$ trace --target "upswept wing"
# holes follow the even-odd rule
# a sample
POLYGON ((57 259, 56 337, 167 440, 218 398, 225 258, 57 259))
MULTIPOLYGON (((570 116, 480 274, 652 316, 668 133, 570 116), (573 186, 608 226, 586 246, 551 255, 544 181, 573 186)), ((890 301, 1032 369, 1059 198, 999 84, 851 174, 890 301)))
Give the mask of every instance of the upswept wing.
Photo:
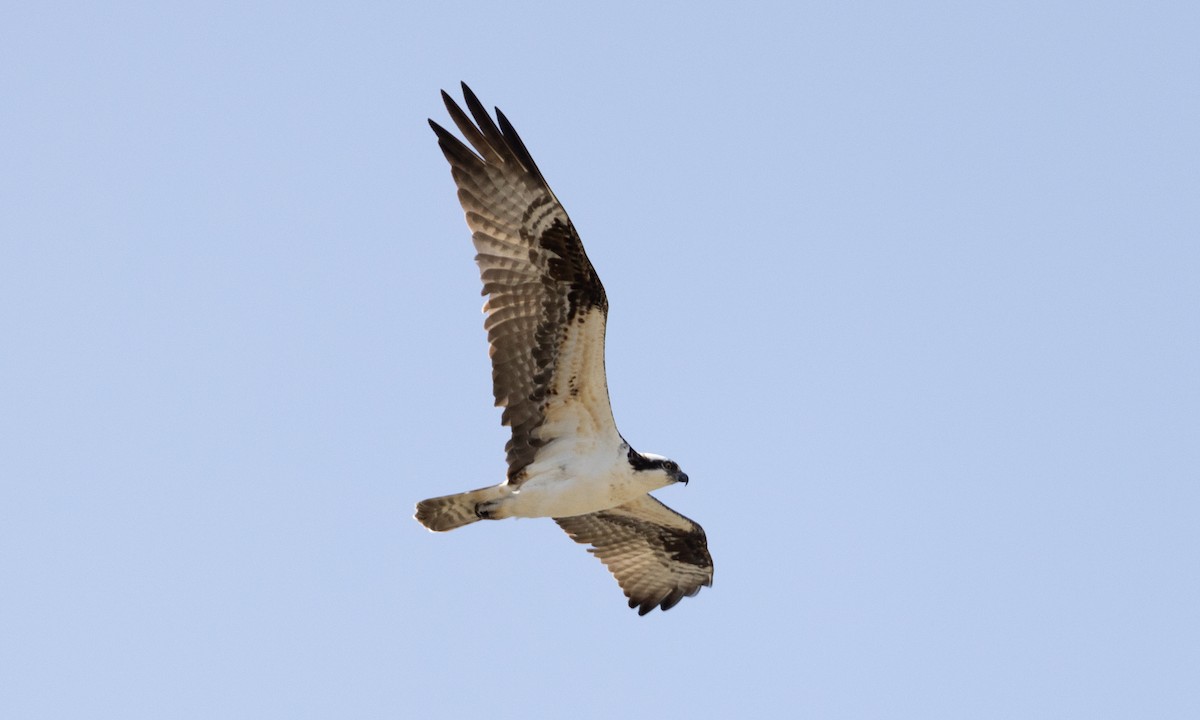
POLYGON ((644 615, 658 606, 667 611, 685 597, 693 596, 704 586, 712 586, 713 563, 707 548, 705 533, 699 525, 669 508, 649 494, 625 505, 586 515, 554 519, 556 523, 575 541, 593 546, 588 550, 605 564, 629 599, 629 606, 644 615))
POLYGON ((452 120, 475 152, 431 119, 440 147, 449 162, 472 236, 487 302, 484 307, 492 363, 495 404, 504 408, 502 423, 512 428, 512 437, 506 445, 509 483, 520 483, 522 470, 533 461, 538 448, 554 439, 537 432, 555 403, 572 402, 559 391, 565 388, 569 396, 602 399, 603 408, 589 408, 604 432, 616 436, 603 369, 603 342, 607 303, 604 289, 565 210, 552 192, 513 127, 497 108, 497 125, 465 82, 462 87, 470 117, 443 91, 442 95, 452 120), (589 367, 581 376, 555 380, 563 352, 578 355, 563 365, 589 367), (568 344, 567 332, 573 320, 587 316, 588 333, 568 344))

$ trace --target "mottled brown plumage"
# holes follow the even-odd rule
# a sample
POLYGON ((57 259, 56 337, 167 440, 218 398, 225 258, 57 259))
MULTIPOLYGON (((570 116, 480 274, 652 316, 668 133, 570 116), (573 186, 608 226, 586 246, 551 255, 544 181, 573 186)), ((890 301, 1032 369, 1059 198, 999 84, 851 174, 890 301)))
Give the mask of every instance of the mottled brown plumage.
MULTIPOLYGON (((506 447, 509 483, 519 484, 541 441, 532 433, 544 420, 547 403, 554 401, 550 391, 553 370, 569 322, 579 313, 595 307, 607 315, 607 302, 604 289, 565 210, 554 195, 514 129, 497 109, 499 128, 470 89, 463 84, 464 97, 475 123, 444 91, 442 95, 452 119, 476 153, 435 122, 430 120, 459 190, 458 195, 473 235, 486 303, 485 312, 493 371, 493 388, 496 405, 505 408, 501 421, 513 430, 506 447)), ((606 386, 595 390, 607 398, 606 386)))
POLYGON ((640 499, 611 509, 586 515, 555 519, 556 523, 580 544, 591 544, 590 552, 598 557, 610 570, 629 599, 629 606, 644 615, 656 607, 668 610, 683 598, 697 594, 702 586, 712 586, 713 566, 703 529, 697 524, 667 507, 649 494, 640 499))
POLYGON ((604 289, 571 222, 506 117, 497 110, 495 123, 473 93, 463 84, 468 115, 444 92, 443 97, 450 116, 471 148, 431 120, 439 145, 449 162, 475 246, 483 289, 496 405, 504 408, 501 422, 511 427, 506 481, 497 486, 424 500, 417 504, 416 519, 432 531, 447 531, 484 519, 511 517, 552 517, 577 542, 588 544, 613 574, 640 615, 660 606, 664 611, 712 583, 713 567, 702 528, 648 495, 650 491, 689 480, 675 463, 662 457, 635 452, 617 431, 608 396, 603 357, 607 307, 604 289))

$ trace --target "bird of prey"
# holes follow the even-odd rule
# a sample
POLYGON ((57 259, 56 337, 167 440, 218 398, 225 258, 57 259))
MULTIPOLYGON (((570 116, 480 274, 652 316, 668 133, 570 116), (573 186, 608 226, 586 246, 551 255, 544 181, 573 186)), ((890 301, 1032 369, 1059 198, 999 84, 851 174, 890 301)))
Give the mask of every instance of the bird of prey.
POLYGON ((497 108, 495 122, 465 82, 462 87, 470 117, 443 91, 445 106, 470 148, 433 120, 429 121, 450 167, 476 250, 482 282, 496 406, 503 407, 502 423, 512 429, 507 446, 507 478, 498 485, 419 502, 414 517, 430 531, 448 531, 480 520, 516 517, 549 517, 606 565, 628 598, 628 605, 644 615, 659 606, 666 611, 712 582, 713 566, 702 527, 650 496, 651 491, 689 480, 676 462, 654 454, 636 452, 618 431, 611 411, 604 365, 604 340, 608 305, 606 294, 573 225, 509 121, 497 108))

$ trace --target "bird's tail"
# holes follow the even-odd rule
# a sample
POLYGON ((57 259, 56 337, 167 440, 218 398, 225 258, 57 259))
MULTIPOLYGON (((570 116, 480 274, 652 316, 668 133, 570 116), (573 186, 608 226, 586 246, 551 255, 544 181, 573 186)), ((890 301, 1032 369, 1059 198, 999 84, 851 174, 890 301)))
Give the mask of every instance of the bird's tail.
POLYGON ((506 495, 506 486, 498 485, 466 492, 423 500, 417 504, 415 518, 429 530, 437 532, 447 531, 473 523, 481 519, 476 507, 481 503, 500 499, 506 495))

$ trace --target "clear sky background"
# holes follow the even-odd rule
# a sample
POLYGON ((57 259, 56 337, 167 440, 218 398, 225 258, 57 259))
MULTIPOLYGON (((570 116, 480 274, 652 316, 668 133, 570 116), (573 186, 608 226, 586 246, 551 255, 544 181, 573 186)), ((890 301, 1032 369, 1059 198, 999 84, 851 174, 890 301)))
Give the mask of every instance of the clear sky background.
POLYGON ((8 718, 445 718, 455 717, 1200 718, 1200 4, 1017 1, 1013 3, 477 3, 8 3, 0 14, 0 713, 8 718), (548 520, 502 521, 434 536, 410 518, 416 500, 501 481, 506 433, 493 406, 474 254, 447 168, 425 119, 447 120, 438 92, 463 80, 511 118, 578 227, 611 298, 607 367, 618 424, 635 447, 677 458, 693 481, 657 495, 707 529, 716 583, 669 612, 637 617, 606 570, 548 520))

